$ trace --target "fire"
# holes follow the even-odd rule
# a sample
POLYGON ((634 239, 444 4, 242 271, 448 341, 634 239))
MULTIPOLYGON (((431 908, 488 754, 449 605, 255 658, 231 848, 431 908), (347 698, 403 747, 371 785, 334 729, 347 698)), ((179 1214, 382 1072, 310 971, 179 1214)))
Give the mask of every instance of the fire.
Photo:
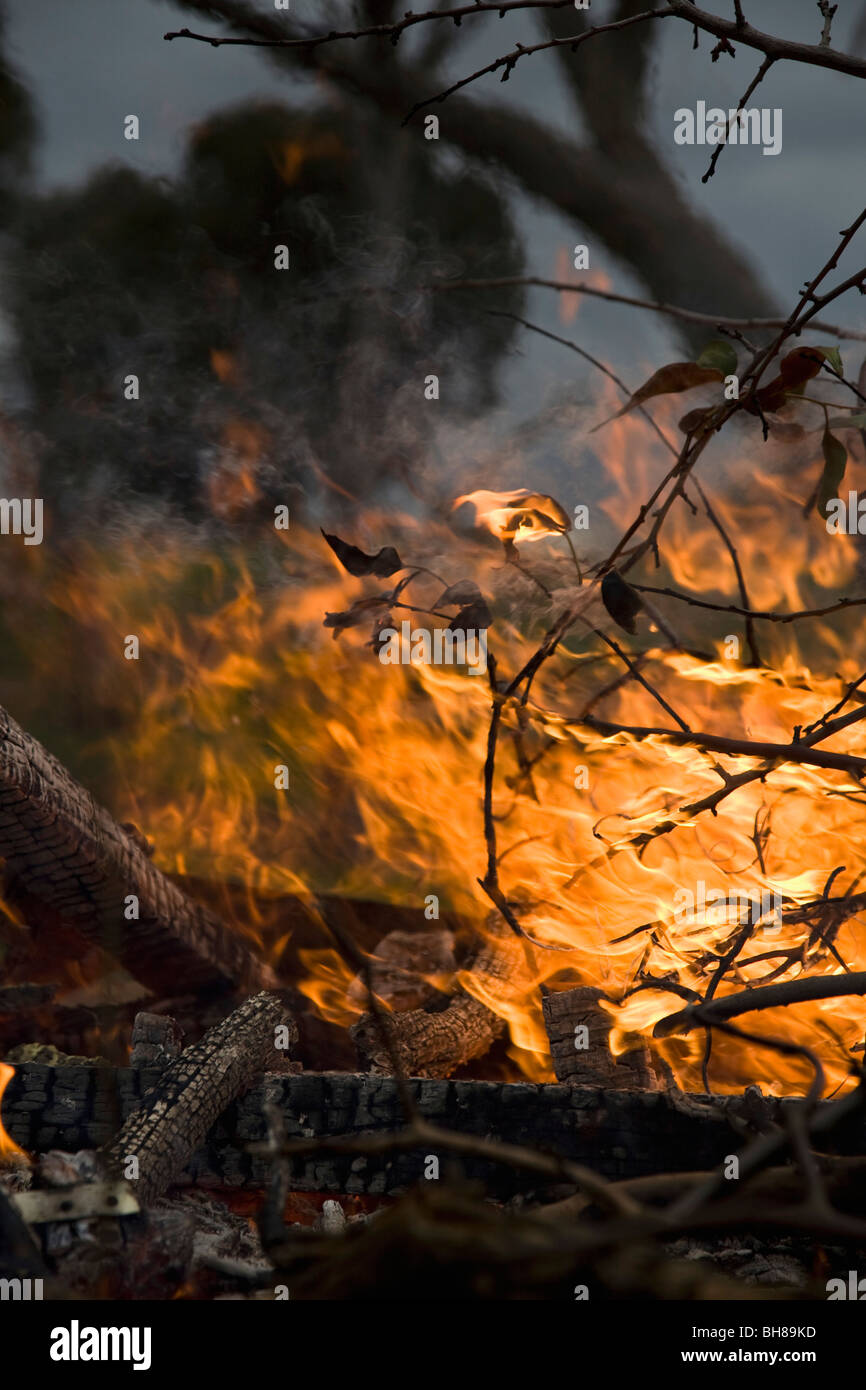
POLYGON ((256 502, 259 496, 257 469, 268 442, 267 434, 261 427, 241 420, 232 419, 227 422, 222 433, 222 447, 208 483, 208 496, 212 512, 218 517, 232 519, 256 502))
POLYGON ((553 533, 564 533, 570 527, 570 517, 551 496, 520 489, 509 493, 498 493, 486 490, 480 490, 458 497, 454 503, 454 510, 467 503, 474 508, 476 524, 482 525, 494 535, 508 544, 536 540, 553 533))
POLYGON ((344 144, 336 133, 327 131, 310 134, 306 139, 297 139, 284 142, 273 154, 275 166, 283 180, 290 185, 295 184, 300 178, 305 165, 311 162, 338 160, 345 157, 346 151, 344 144))
POLYGON ((241 376, 236 357, 229 351, 223 349, 211 348, 209 355, 211 367, 216 377, 222 384, 239 385, 241 380, 241 376))
MULTIPOLYGON (((7 620, 33 675, 36 725, 49 723, 50 693, 70 681, 56 654, 76 650, 80 708, 110 712, 105 733, 76 767, 122 819, 132 819, 153 842, 161 869, 238 886, 248 893, 236 929, 267 945, 262 901, 325 892, 423 908, 430 895, 484 935, 491 905, 480 886, 488 855, 481 807, 491 701, 487 683, 449 667, 382 665, 369 645, 370 623, 345 630, 335 642, 321 620, 396 581, 353 578, 341 570, 315 530, 293 524, 288 534, 264 526, 257 547, 172 531, 81 549, 75 569, 51 576, 44 557, 24 554, 7 620), (39 641, 46 589, 54 606, 55 643, 39 641), (140 635, 141 667, 123 662, 122 633, 140 635), (289 767, 289 791, 276 788, 275 767, 289 767)), ((741 786, 710 815, 691 816, 682 809, 719 788, 718 766, 738 775, 758 762, 650 738, 601 734, 580 721, 587 703, 608 723, 670 725, 653 698, 578 621, 538 672, 527 701, 505 700, 496 755, 494 810, 502 886, 525 931, 558 950, 519 952, 503 980, 461 970, 458 981, 508 1021, 514 1076, 553 1079, 540 1010, 540 986, 597 985, 611 997, 614 1051, 631 1045, 694 991, 702 993, 738 927, 709 913, 678 913, 682 893, 781 894, 789 907, 819 898, 833 870, 836 897, 866 876, 860 790, 839 770, 788 762, 741 786), (641 847, 634 838, 668 821, 673 827, 641 847)), ((561 500, 522 488, 465 492, 479 529, 365 508, 350 534, 369 553, 393 544, 408 567, 427 567, 401 599, 429 611, 447 584, 472 580, 494 610, 490 641, 501 679, 521 669, 555 614, 572 605, 609 630, 596 587, 578 581, 568 544, 575 545, 583 568, 606 554, 670 466, 668 453, 638 416, 629 414, 590 438, 598 459, 599 491, 561 500), (566 532, 576 502, 591 503, 591 530, 566 532), (492 537, 524 549, 518 569, 492 537)), ((784 743, 842 699, 864 649, 866 610, 857 607, 816 621, 758 626, 763 664, 746 666, 742 619, 669 602, 664 611, 679 644, 644 625, 645 677, 699 731, 784 743)), ((754 464, 755 440, 720 441, 725 470, 700 474, 715 509, 734 538, 754 608, 810 608, 858 591, 856 545, 801 514, 820 467, 820 432, 793 452, 771 439, 754 464)), ((866 950, 857 915, 841 920, 829 941, 802 925, 761 922, 720 993, 820 972, 866 968, 866 950)), ((645 561, 629 579, 685 588, 723 604, 741 603, 731 557, 689 488, 696 511, 678 502, 664 528, 658 574, 645 561)), ((847 1082, 853 1047, 864 1039, 864 1005, 855 997, 762 1013, 761 1030, 804 1044, 821 1057, 831 1087, 847 1082)), ((722 1091, 757 1082, 770 1092, 803 1093, 811 1074, 804 1060, 720 1037, 714 1043, 712 1081, 722 1091)), ((349 1024, 361 1008, 351 969, 332 951, 307 951, 304 990, 330 1021, 349 1024)), ((700 1087, 703 1036, 654 1041, 685 1088, 700 1087)), ((230 428, 224 446, 252 471, 266 443, 257 425, 230 428)), ((663 399, 652 412, 672 438, 683 406, 663 399)), ((822 745, 839 752, 860 752, 860 734, 852 727, 822 745)), ((575 452, 587 448, 585 428, 617 405, 611 395, 575 437, 575 452)))
MULTIPOLYGON (((29 1164, 30 1160, 27 1154, 8 1134, 2 1122, 2 1113, 0 1113, 0 1166, 13 1164, 19 1167, 22 1163, 29 1164)), ((2 1099, 8 1085, 15 1073, 15 1068, 0 1061, 0 1112, 2 1112, 2 1099)))
MULTIPOLYGON (((554 279, 560 283, 567 282, 584 285, 604 291, 611 288, 611 278, 603 271, 581 272, 579 276, 575 274, 569 249, 561 244, 557 249, 555 260, 554 279)), ((582 296, 578 293, 562 290, 558 297, 560 322, 565 325, 571 324, 575 319, 580 309, 582 296)))

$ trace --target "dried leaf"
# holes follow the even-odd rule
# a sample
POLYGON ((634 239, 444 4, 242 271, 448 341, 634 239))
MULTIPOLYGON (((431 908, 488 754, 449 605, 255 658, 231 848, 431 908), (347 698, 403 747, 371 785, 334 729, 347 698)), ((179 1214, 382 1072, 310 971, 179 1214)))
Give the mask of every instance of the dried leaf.
POLYGON ((480 600, 473 602, 462 608, 449 624, 449 631, 478 631, 486 629, 492 624, 493 619, 488 606, 482 597, 480 600))
POLYGON ((391 639, 381 636, 385 630, 395 631, 394 622, 392 614, 388 612, 381 615, 375 620, 371 637, 368 645, 378 654, 384 646, 388 645, 391 639))
POLYGON ((802 347, 793 350, 782 359, 779 365, 779 376, 789 391, 797 391, 820 372, 826 356, 825 349, 814 347, 802 347))
MULTIPOLYGON (((825 349, 814 347, 801 347, 792 351, 781 360, 777 376, 757 392, 757 401, 764 414, 780 410, 789 396, 800 394, 807 383, 819 373, 826 356, 825 349)), ((759 413, 755 402, 745 401, 745 408, 753 414, 759 413)))
POLYGON ((619 418, 647 400, 659 395, 678 393, 709 382, 722 380, 725 374, 715 367, 702 366, 692 362, 680 362, 667 365, 659 369, 632 395, 627 403, 614 415, 597 426, 591 433, 596 431, 613 419, 619 418))
POLYGON ((765 419, 771 435, 782 442, 794 442, 803 438, 806 432, 798 422, 785 420, 771 412, 765 412, 765 419))
POLYGON ((547 534, 561 534, 571 529, 571 518, 562 506, 551 496, 520 489, 505 493, 480 490, 458 497, 453 504, 454 510, 464 504, 470 504, 475 512, 476 523, 483 525, 493 534, 508 544, 513 541, 517 532, 522 528, 529 532, 529 537, 519 536, 521 540, 547 534))
POLYGON ((824 458, 824 469, 818 486, 817 505, 820 514, 826 518, 830 500, 838 496, 838 490, 846 471, 847 459, 847 452, 844 444, 832 434, 828 428, 824 433, 822 440, 822 450, 824 458))
POLYGON ((506 523, 502 527, 503 539, 511 539, 520 530, 542 534, 562 534, 570 528, 570 521, 567 517, 565 524, 544 512, 534 508, 513 512, 506 523))
POLYGON ((326 533, 322 529, 322 535, 346 570, 355 577, 363 577, 373 575, 380 577, 386 577, 405 567, 394 547, 384 547, 376 555, 370 556, 351 544, 345 542, 335 535, 326 533))
POLYGON ((347 611, 332 613, 326 612, 323 624, 326 628, 332 628, 334 639, 338 637, 343 630, 360 625, 368 620, 370 613, 377 611, 381 612, 389 606, 393 598, 392 592, 358 598, 347 611))
POLYGON ((454 605, 458 606, 470 604, 482 598, 481 592, 476 583, 470 580, 461 580, 448 587, 436 601, 432 607, 437 608, 454 605))
POLYGON ((603 577, 601 585, 601 597, 607 611, 617 624, 631 635, 636 631, 635 621, 636 615, 644 607, 638 594, 615 570, 611 570, 603 577))

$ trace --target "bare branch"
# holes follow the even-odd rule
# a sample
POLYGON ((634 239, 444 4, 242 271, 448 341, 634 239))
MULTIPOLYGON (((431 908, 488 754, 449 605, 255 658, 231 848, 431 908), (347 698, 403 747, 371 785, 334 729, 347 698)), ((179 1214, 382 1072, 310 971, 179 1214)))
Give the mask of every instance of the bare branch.
POLYGON ((632 587, 639 591, 670 597, 695 607, 707 610, 734 614, 748 618, 785 624, 796 621, 824 616, 854 607, 866 605, 866 596, 851 598, 845 598, 819 608, 783 613, 773 610, 756 610, 731 604, 719 604, 703 600, 669 587, 659 587, 641 584, 631 580, 632 587))
MULTIPOLYGON (((438 292, 454 290, 472 290, 520 286, 548 288, 563 292, 586 295, 608 301, 645 309, 685 321, 717 329, 782 329, 788 321, 780 318, 737 318, 700 312, 665 303, 650 301, 572 282, 553 280, 532 276, 514 276, 485 279, 453 280, 435 280, 425 287, 438 292)), ((844 339, 866 341, 866 332, 841 327, 814 319, 811 328, 844 339)))
POLYGON ((235 46, 269 48, 302 49, 309 53, 322 46, 348 39, 354 40, 374 37, 387 38, 395 45, 404 31, 419 24, 444 19, 452 20, 458 27, 466 16, 493 12, 501 18, 510 11, 532 9, 553 9, 571 5, 573 0, 502 0, 495 2, 488 0, 477 0, 477 3, 445 9, 435 9, 416 14, 409 11, 402 20, 392 23, 382 23, 351 30, 332 30, 325 34, 312 34, 308 36, 264 36, 244 38, 224 37, 196 33, 186 28, 165 33, 163 38, 168 41, 180 38, 206 43, 213 47, 235 46))
POLYGON ((832 22, 839 5, 831 5, 828 0, 817 0, 817 6, 824 20, 821 36, 819 42, 819 46, 824 47, 829 47, 830 42, 832 22))
POLYGON ((866 776, 866 759, 852 755, 811 748, 795 742, 786 744, 733 738, 690 730, 678 730, 646 726, 631 726, 601 720, 590 714, 582 717, 578 722, 606 736, 623 733, 640 740, 652 737, 662 737, 675 744, 696 746, 711 751, 738 756, 760 758, 766 761, 796 763, 850 772, 861 778, 866 776))
POLYGON ((507 81, 520 59, 545 50, 569 47, 572 52, 591 39, 605 33, 615 32, 652 19, 668 17, 674 13, 670 8, 648 11, 603 25, 595 26, 578 34, 564 37, 557 37, 527 46, 519 44, 511 51, 441 91, 416 103, 404 117, 405 125, 419 112, 434 104, 442 103, 458 91, 477 81, 482 77, 503 70, 500 81, 507 81))
POLYGON ((732 125, 739 119, 739 114, 744 108, 749 98, 777 60, 771 56, 767 56, 743 95, 739 100, 733 116, 729 115, 726 125, 724 140, 717 143, 711 157, 710 163, 701 180, 704 184, 714 175, 716 165, 723 149, 727 143, 732 125))
POLYGON ((723 1022, 747 1012, 836 997, 859 996, 866 994, 866 971, 853 973, 808 977, 760 988, 749 989, 715 1000, 710 1004, 692 1005, 660 1020, 653 1030, 653 1036, 662 1037, 689 1032, 692 1028, 723 1022))

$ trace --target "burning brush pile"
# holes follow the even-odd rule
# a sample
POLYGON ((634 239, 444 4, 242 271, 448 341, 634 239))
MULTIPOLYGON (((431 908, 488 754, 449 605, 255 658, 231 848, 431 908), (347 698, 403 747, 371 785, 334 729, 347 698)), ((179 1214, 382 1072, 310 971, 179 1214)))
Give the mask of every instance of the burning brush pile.
MULTIPOLYGON (((25 550, 4 619, 12 713, 0 710, 0 841, 5 883, 2 920, 0 1274, 41 1281, 52 1298, 379 1297, 467 1297, 814 1298, 866 1243, 863 1060, 866 966, 859 916, 866 907, 862 663, 866 629, 862 543, 841 500, 847 472, 863 467, 863 389, 836 348, 791 344, 837 291, 822 289, 832 258, 776 338, 748 361, 719 339, 696 360, 661 367, 625 402, 605 379, 594 442, 608 491, 558 498, 526 488, 464 491, 437 517, 364 510, 349 536, 292 523, 281 505, 249 545, 172 530, 93 548, 25 550), (56 691, 73 704, 64 731, 50 738, 56 691)), ((245 449, 231 507, 256 505, 256 448, 245 449)))

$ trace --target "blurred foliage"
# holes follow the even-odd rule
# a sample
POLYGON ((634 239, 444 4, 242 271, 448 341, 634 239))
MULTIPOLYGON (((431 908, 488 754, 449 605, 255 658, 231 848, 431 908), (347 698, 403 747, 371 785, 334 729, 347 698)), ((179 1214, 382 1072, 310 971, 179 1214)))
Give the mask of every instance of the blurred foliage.
MULTIPOLYGON (((481 293, 443 295, 421 289, 437 274, 520 274, 522 259, 507 207, 485 177, 449 168, 432 143, 342 107, 304 114, 275 103, 226 110, 191 131, 182 176, 174 183, 115 166, 98 171, 84 187, 21 202, 7 256, 7 304, 27 407, 20 424, 39 427, 40 493, 69 519, 117 499, 159 498, 193 518, 208 512, 243 519, 282 500, 303 511, 305 496, 325 485, 330 499, 400 480, 409 487, 429 462, 431 411, 474 412, 492 402, 496 365, 514 325, 482 312, 495 301, 481 293), (424 402, 424 377, 431 372, 442 377, 442 406, 424 402), (124 400, 124 378, 132 372, 140 378, 140 400, 124 400), (290 250, 291 269, 274 269, 274 246, 290 250)), ((518 290, 494 293, 497 308, 519 307, 518 290)))

